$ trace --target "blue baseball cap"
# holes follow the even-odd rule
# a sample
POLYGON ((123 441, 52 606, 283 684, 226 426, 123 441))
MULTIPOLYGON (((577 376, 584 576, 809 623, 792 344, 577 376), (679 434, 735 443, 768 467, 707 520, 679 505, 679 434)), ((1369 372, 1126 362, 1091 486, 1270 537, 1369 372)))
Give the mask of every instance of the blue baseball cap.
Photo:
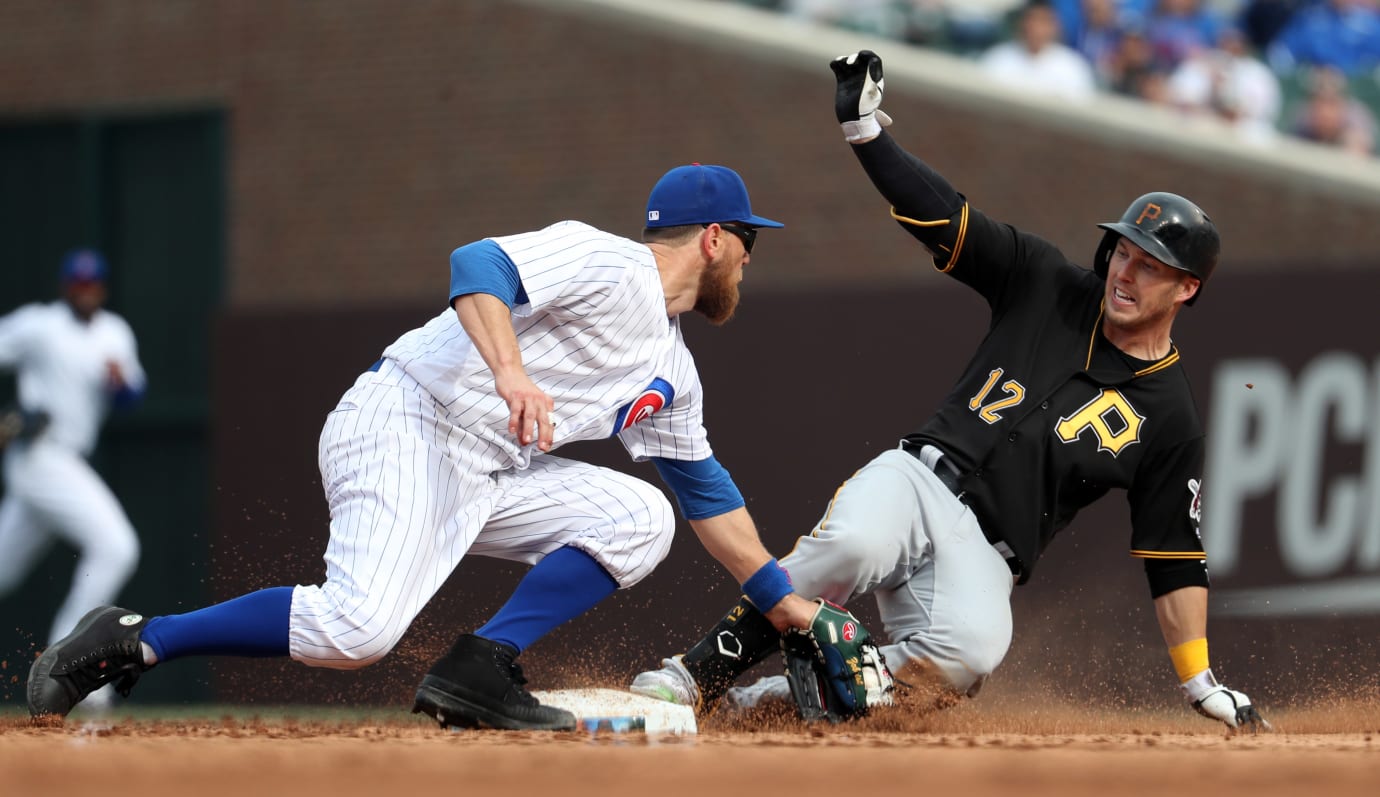
POLYGON ((108 276, 108 266, 100 253, 91 249, 76 249, 65 254, 61 262, 60 275, 63 283, 82 281, 105 281, 108 276))
POLYGON ((733 170, 723 166, 694 164, 672 168, 654 185, 648 200, 645 226, 651 228, 729 222, 736 222, 757 227, 781 228, 783 223, 753 215, 746 187, 741 177, 733 170))

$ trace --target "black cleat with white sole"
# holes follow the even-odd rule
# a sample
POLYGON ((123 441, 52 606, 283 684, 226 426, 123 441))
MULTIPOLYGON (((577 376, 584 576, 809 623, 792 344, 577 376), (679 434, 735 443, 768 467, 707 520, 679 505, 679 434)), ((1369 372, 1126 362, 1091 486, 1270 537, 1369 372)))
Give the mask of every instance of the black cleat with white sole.
POLYGON ((70 634, 49 646, 30 668, 27 684, 27 699, 31 716, 36 719, 51 717, 63 718, 88 695, 108 683, 114 683, 117 691, 127 697, 141 674, 151 668, 144 664, 140 646, 140 633, 148 621, 142 615, 118 607, 97 607, 84 615, 70 634))

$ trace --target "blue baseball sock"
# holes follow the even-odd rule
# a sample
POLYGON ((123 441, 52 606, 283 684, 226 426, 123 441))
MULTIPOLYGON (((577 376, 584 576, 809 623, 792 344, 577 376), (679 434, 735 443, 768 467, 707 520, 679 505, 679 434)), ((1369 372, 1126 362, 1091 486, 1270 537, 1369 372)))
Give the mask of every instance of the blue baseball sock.
POLYGON ((510 598, 491 620, 475 632, 477 636, 514 646, 520 653, 542 636, 567 621, 580 615, 617 590, 619 584, 597 561, 584 551, 571 547, 564 547, 549 554, 536 564, 521 581, 510 598))
POLYGON ((154 617, 148 621, 140 636, 141 641, 150 645, 160 662, 192 655, 222 655, 254 657, 289 656, 288 631, 293 587, 276 587, 253 592, 213 606, 183 614, 154 617))

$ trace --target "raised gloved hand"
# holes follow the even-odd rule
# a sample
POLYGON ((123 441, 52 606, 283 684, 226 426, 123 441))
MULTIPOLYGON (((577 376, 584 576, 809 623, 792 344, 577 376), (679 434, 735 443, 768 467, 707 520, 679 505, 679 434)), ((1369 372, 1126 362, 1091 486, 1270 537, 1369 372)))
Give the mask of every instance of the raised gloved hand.
POLYGON ((891 124, 891 118, 879 108, 882 98, 884 83, 881 58, 871 51, 864 50, 834 59, 830 65, 837 79, 837 85, 835 105, 837 119, 841 124, 847 141, 851 142, 869 139, 879 135, 882 127, 891 124))
POLYGON ((781 635, 781 642, 788 683, 800 717, 807 721, 823 719, 836 722, 866 715, 871 706, 891 704, 894 681, 869 633, 857 618, 843 608, 820 599, 809 629, 791 629, 781 635))
POLYGON ((1271 724, 1262 717, 1244 693, 1232 690, 1218 683, 1209 668, 1181 685, 1196 711, 1209 718, 1221 721, 1233 729, 1249 729, 1253 734, 1262 729, 1268 731, 1274 730, 1271 724))

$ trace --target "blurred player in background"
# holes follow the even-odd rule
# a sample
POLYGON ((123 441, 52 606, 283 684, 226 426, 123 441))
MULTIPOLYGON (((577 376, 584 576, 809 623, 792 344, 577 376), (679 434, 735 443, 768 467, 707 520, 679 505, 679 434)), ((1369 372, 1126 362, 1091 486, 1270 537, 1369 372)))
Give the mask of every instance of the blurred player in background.
POLYGON ((637 460, 653 460, 700 540, 780 629, 808 626, 817 606, 794 594, 784 573, 763 547, 733 479, 714 457, 703 424, 703 389, 678 318, 693 309, 719 325, 734 315, 742 276, 759 229, 783 225, 753 214, 742 178, 727 167, 694 164, 669 170, 648 197, 642 243, 569 220, 529 233, 482 239, 452 252, 449 306, 424 326, 399 337, 342 398, 321 432, 319 461, 331 518, 324 584, 264 589, 196 612, 148 618, 113 606, 95 610, 41 656, 29 672, 28 699, 33 716, 62 716, 87 692, 112 680, 123 693, 153 664, 191 655, 287 656, 311 666, 353 670, 385 657, 465 555, 473 553, 533 564, 505 605, 477 631, 462 635, 421 681, 413 707, 446 725, 549 731, 576 727, 573 713, 539 703, 527 690, 517 656, 546 633, 648 575, 670 550, 675 514, 660 489, 623 473, 552 455, 562 443, 616 436, 637 460))
MULTIPOLYGON (((1217 262, 1220 241, 1214 224, 1200 208, 1175 193, 1151 193, 1134 200, 1119 221, 1098 225, 1105 231, 1091 270, 1072 263, 1049 242, 985 216, 937 172, 882 131, 882 60, 868 50, 832 62, 837 81, 836 114, 854 154, 891 208, 891 216, 923 245, 937 269, 978 292, 992 309, 989 331, 938 412, 891 449, 872 459, 839 488, 819 524, 781 561, 798 591, 843 604, 866 593, 875 597, 890 644, 881 649, 898 687, 879 700, 927 708, 974 696, 1005 656, 1012 637, 1011 588, 1027 581, 1049 543, 1081 510, 1114 489, 1125 490, 1131 512, 1130 556, 1142 559, 1155 612, 1183 692, 1196 710, 1231 727, 1268 728, 1246 695, 1219 684, 1209 666, 1207 639, 1208 577, 1199 529, 1204 433, 1170 330, 1179 311, 1197 299, 1217 262)), ((689 651, 634 679, 633 691, 706 710, 726 695, 735 679, 778 648, 776 632, 746 600, 735 607, 689 651)), ((740 705, 792 696, 784 677, 772 676, 734 692, 730 699, 740 705)), ((926 346, 949 345, 916 319, 910 354, 895 360, 899 367, 921 367, 926 346)))
MULTIPOLYGON (((0 595, 13 590, 56 538, 68 543, 79 552, 71 587, 53 621, 48 639, 49 643, 71 632, 85 612, 114 600, 137 566, 140 545, 133 527, 113 493, 87 461, 96 444, 102 422, 111 408, 129 407, 143 395, 146 381, 132 330, 124 319, 106 309, 108 267, 100 252, 86 249, 69 252, 61 262, 62 299, 46 304, 28 304, 0 318, 0 367, 17 373, 18 407, 7 411, 3 423, 5 497, 0 506, 0 595)), ((109 702, 110 690, 102 690, 86 704, 98 709, 109 702)))

